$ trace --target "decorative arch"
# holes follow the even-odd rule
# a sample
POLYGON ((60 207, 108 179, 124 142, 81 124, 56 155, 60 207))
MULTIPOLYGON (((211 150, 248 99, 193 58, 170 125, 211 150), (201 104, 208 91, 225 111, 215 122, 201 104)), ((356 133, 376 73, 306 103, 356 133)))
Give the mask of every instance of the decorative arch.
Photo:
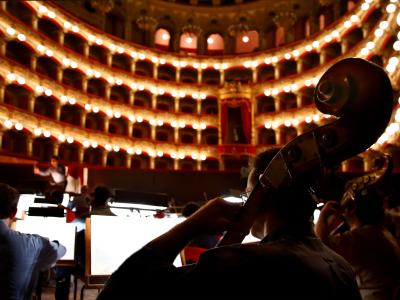
POLYGON ((180 37, 180 41, 179 46, 180 44, 180 50, 186 52, 191 52, 195 53, 197 52, 198 42, 198 38, 196 35, 189 33, 185 32, 183 33, 182 33, 180 37))
POLYGON ((216 54, 222 54, 224 51, 224 40, 221 34, 217 33, 213 33, 209 35, 208 35, 206 39, 207 47, 207 53, 211 55, 216 54))
POLYGON ((167 29, 163 28, 158 28, 156 32, 155 31, 154 39, 155 45, 156 47, 164 50, 168 50, 170 47, 171 39, 171 35, 169 31, 167 29))

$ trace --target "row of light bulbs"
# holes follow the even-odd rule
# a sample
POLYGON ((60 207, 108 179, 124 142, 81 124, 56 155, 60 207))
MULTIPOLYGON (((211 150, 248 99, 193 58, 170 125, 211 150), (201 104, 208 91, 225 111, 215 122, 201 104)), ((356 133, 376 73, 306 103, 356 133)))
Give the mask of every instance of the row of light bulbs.
MULTIPOLYGON (((207 160, 207 155, 203 153, 196 152, 192 152, 188 154, 181 151, 177 152, 172 151, 172 152, 168 154, 171 158, 178 159, 183 159, 187 157, 190 157, 195 160, 207 160)), ((138 148, 127 147, 126 152, 131 155, 134 154, 139 155, 143 154, 143 151, 146 151, 150 157, 163 157, 165 153, 160 150, 156 150, 152 149, 142 150, 142 148, 136 147, 138 148)), ((19 131, 24 130, 24 125, 19 122, 14 122, 9 119, 3 121, 3 126, 9 129, 14 128, 19 131)), ((49 130, 37 127, 33 129, 34 136, 40 136, 42 135, 47 138, 49 138, 54 134, 49 130)), ((66 136, 63 134, 59 134, 55 137, 62 143, 66 142, 70 144, 74 143, 77 140, 70 136, 66 136)), ((98 142, 94 141, 85 140, 81 143, 85 149, 90 147, 95 148, 99 146, 98 142)), ((110 152, 111 151, 118 152, 122 149, 117 145, 112 145, 107 143, 103 146, 105 150, 110 152)))
MULTIPOLYGON (((135 59, 148 59, 156 63, 164 64, 167 63, 179 67, 185 67, 190 65, 197 69, 207 69, 210 65, 216 69, 223 70, 235 65, 237 58, 233 59, 224 59, 220 58, 217 62, 211 64, 199 61, 187 61, 175 57, 159 58, 156 53, 151 53, 151 50, 146 50, 152 54, 145 53, 127 44, 123 45, 111 38, 100 37, 98 33, 88 28, 83 24, 77 25, 77 21, 71 19, 57 9, 50 6, 46 3, 29 2, 29 5, 38 12, 39 17, 46 16, 58 23, 63 27, 65 31, 70 31, 74 33, 79 33, 82 37, 86 38, 89 43, 103 46, 112 52, 121 54, 126 53, 135 59), (57 10, 57 19, 55 12, 57 10)), ((376 0, 364 0, 356 9, 355 13, 338 26, 327 33, 323 32, 316 38, 314 42, 307 46, 299 45, 291 51, 281 54, 282 49, 276 53, 272 54, 267 57, 260 60, 259 56, 265 56, 264 54, 255 56, 255 61, 276 62, 281 58, 278 57, 298 56, 307 51, 311 51, 312 47, 318 49, 322 43, 333 41, 331 39, 339 38, 346 30, 354 25, 358 25, 360 20, 369 14, 371 7, 379 2, 376 0)), ((397 0, 391 0, 392 5, 397 0)))

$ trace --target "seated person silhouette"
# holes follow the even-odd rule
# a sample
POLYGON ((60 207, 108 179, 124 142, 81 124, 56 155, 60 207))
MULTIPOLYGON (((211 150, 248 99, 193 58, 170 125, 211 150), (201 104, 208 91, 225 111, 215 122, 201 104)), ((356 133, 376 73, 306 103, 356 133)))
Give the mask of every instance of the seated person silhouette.
MULTIPOLYGON (((263 240, 258 242, 218 247, 202 252, 198 263, 176 268, 173 264, 174 259, 185 246, 196 237, 203 234, 213 234, 229 230, 243 231, 243 224, 238 223, 237 216, 245 207, 238 203, 231 203, 219 198, 213 199, 184 221, 131 255, 111 276, 98 296, 98 300, 111 299, 127 299, 131 298, 150 299, 170 298, 177 299, 201 299, 213 298, 226 299, 361 299, 352 269, 348 262, 324 245, 314 234, 311 219, 315 205, 308 192, 308 187, 294 184, 290 187, 277 191, 264 190, 254 193, 253 197, 261 197, 263 206, 259 211, 252 228, 252 234, 263 240)), ((258 155, 248 178, 247 191, 251 191, 278 150, 271 149, 258 155)))
POLYGON ((383 226, 384 216, 383 200, 375 188, 371 186, 355 193, 353 197, 345 207, 340 207, 338 202, 331 201, 327 202, 321 211, 319 218, 316 224, 316 232, 325 244, 349 261, 353 268, 356 274, 357 281, 363 300, 386 299, 395 299, 394 296, 400 286, 400 248, 392 234, 383 226), (338 226, 333 226, 342 217, 350 229, 343 233, 337 233, 331 230, 338 226))
POLYGON ((91 202, 91 208, 90 215, 102 215, 115 216, 115 214, 111 211, 109 206, 107 204, 112 195, 112 194, 109 188, 105 186, 97 186, 92 194, 93 198, 91 202))

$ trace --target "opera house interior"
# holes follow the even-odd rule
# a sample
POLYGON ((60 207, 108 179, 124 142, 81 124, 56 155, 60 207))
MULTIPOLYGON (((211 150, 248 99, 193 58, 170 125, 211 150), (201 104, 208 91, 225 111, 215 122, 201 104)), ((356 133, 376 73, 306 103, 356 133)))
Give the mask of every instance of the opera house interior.
MULTIPOLYGON (((101 217, 92 218, 86 231, 86 244, 93 249, 86 261, 93 264, 78 276, 73 272, 75 295, 79 278, 82 300, 86 289, 95 289, 94 299, 108 277, 129 254, 119 249, 120 239, 102 236, 106 227, 123 232, 128 225, 138 228, 152 227, 143 239, 129 242, 129 249, 135 249, 180 222, 182 208, 189 202, 204 203, 213 198, 222 196, 237 198, 245 188, 249 171, 248 162, 265 150, 284 146, 303 134, 336 121, 338 116, 321 112, 315 104, 316 88, 322 75, 337 62, 347 58, 361 58, 380 66, 386 73, 393 87, 392 115, 384 131, 360 153, 339 162, 334 171, 349 179, 372 171, 381 151, 392 157, 394 183, 400 166, 400 100, 399 96, 400 72, 400 5, 397 0, 93 0, 18 1, 0 1, 0 181, 15 187, 20 194, 19 214, 24 215, 17 222, 17 229, 27 233, 40 233, 54 237, 44 222, 61 231, 66 244, 75 244, 75 227, 65 222, 65 214, 61 223, 50 218, 45 222, 31 219, 42 218, 40 207, 47 198, 46 189, 57 179, 44 171, 51 167, 50 161, 55 159, 64 167, 63 205, 69 208, 69 203, 81 195, 81 188, 86 187, 92 197, 96 186, 107 186, 114 198, 109 204, 118 221, 106 221, 101 217), (154 225, 148 217, 154 215, 164 217, 166 224, 154 225), (105 261, 106 250, 118 252, 117 257, 105 261)), ((72 247, 59 265, 73 268, 78 263, 72 247)))

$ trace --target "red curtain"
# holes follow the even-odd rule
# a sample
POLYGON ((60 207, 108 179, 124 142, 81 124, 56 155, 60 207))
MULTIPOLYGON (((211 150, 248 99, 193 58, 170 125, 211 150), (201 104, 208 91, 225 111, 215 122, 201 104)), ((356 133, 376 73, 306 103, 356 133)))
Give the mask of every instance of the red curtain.
POLYGON ((225 145, 226 141, 226 137, 228 130, 228 107, 227 103, 223 103, 221 106, 221 127, 222 141, 225 145))
POLYGON ((248 144, 251 142, 251 110, 249 101, 246 99, 229 99, 228 101, 224 101, 221 105, 221 128, 222 140, 225 145, 227 140, 228 126, 228 107, 240 107, 241 115, 242 127, 248 144))
POLYGON ((241 107, 242 126, 243 128, 244 134, 246 138, 247 143, 250 144, 251 142, 251 119, 249 103, 247 102, 242 102, 241 107))

